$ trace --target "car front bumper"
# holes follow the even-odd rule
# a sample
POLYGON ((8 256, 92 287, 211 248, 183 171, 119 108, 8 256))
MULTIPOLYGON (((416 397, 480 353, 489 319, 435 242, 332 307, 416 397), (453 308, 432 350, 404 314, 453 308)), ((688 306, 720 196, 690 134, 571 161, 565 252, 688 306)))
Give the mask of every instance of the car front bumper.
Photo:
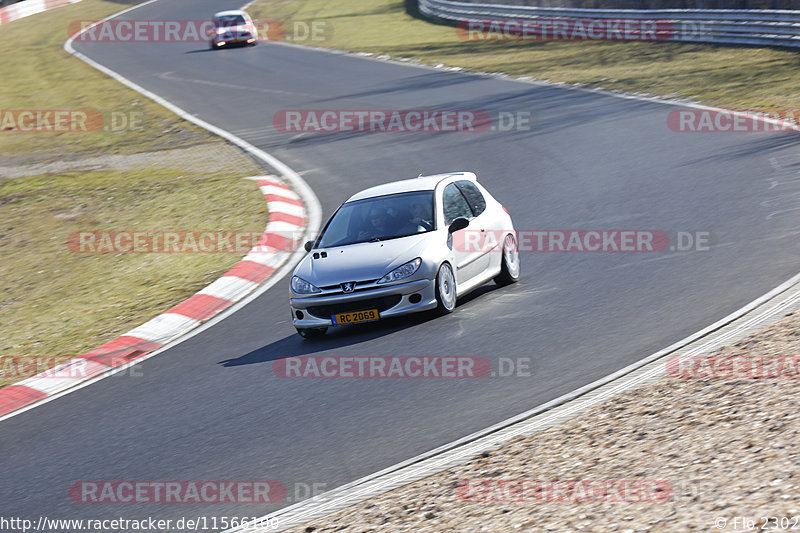
POLYGON ((348 294, 340 294, 325 296, 314 296, 302 298, 290 298, 290 302, 293 324, 297 328, 332 327, 331 315, 341 312, 364 310, 378 308, 380 319, 432 309, 437 306, 435 294, 435 282, 431 280, 418 280, 410 282, 360 291, 348 294), (382 310, 376 303, 391 304, 388 308, 382 310), (420 301, 414 303, 409 299, 419 294, 420 301), (299 312, 303 318, 297 317, 299 312))
POLYGON ((227 38, 223 38, 215 36, 212 40, 215 46, 242 45, 251 44, 255 42, 256 38, 252 36, 238 36, 227 38), (219 44, 224 42, 224 45, 219 44))

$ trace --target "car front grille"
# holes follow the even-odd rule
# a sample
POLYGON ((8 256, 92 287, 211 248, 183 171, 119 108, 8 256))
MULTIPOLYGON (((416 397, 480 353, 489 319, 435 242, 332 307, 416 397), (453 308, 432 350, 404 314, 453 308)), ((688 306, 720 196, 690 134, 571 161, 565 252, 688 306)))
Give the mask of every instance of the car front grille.
POLYGON ((376 309, 380 312, 390 309, 399 303, 402 299, 402 295, 391 295, 387 296, 327 305, 312 306, 306 309, 311 314, 319 318, 329 318, 333 315, 340 313, 372 309, 376 309))
MULTIPOLYGON (((379 279, 369 279, 371 280, 355 281, 354 292, 362 290, 366 290, 374 288, 373 285, 379 279)), ((323 286, 319 287, 323 290, 328 291, 333 291, 342 292, 341 282, 340 284, 323 286)))

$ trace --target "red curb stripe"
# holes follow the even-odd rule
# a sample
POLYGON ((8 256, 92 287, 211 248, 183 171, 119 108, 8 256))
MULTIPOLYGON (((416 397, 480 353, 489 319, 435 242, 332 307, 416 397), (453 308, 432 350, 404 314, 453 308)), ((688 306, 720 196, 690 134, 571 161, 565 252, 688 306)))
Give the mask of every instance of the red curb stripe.
POLYGON ((275 270, 275 268, 270 266, 247 260, 243 260, 236 264, 232 269, 227 272, 224 276, 232 276, 251 281, 256 283, 260 283, 268 278, 275 270))
POLYGON ((0 24, 3 24, 10 21, 10 16, 8 15, 7 8, 0 8, 0 24))
POLYGON ((269 180, 256 180, 256 182, 259 187, 264 186, 271 186, 278 187, 283 189, 290 190, 290 188, 286 185, 282 183, 269 180))
POLYGON ((306 219, 303 217, 282 212, 269 212, 269 222, 285 222, 293 224, 301 227, 305 226, 306 219))
POLYGON ((267 202, 282 202, 302 207, 305 207, 302 201, 298 199, 285 197, 274 194, 266 194, 265 197, 267 202))
MULTIPOLYGON (((164 344, 128 335, 123 335, 90 351, 78 356, 112 368, 131 362, 162 347, 164 344)), ((176 313, 200 321, 206 320, 234 303, 226 299, 204 294, 196 294, 165 312, 176 313)), ((0 417, 50 396, 45 393, 24 385, 14 384, 0 389, 0 417)), ((275 268, 252 261, 242 260, 225 274, 261 284, 275 272, 275 268)), ((272 248, 274 252, 294 250, 297 240, 290 238, 279 232, 265 232, 258 241, 258 246, 272 248)), ((270 222, 281 221, 301 226, 305 226, 306 218, 276 211, 270 214, 270 222)), ((271 193, 264 195, 267 202, 283 202, 305 208, 305 204, 301 200, 271 193)), ((287 185, 269 180, 256 180, 258 186, 272 186, 291 191, 287 185)), ((47 9, 67 4, 67 0, 45 0, 47 9)), ((0 23, 10 21, 9 11, 4 8, 0 10, 0 23)), ((96 371, 90 377, 102 374, 102 371, 96 371)))
POLYGON ((10 385, 0 390, 0 415, 4 415, 9 413, 48 396, 47 394, 23 385, 10 385))
POLYGON ((136 337, 123 335, 113 340, 79 356, 103 364, 112 368, 127 363, 161 347, 163 344, 157 342, 149 341, 136 337))
POLYGON ((200 321, 206 320, 233 303, 232 301, 205 294, 196 294, 165 312, 167 313, 176 313, 200 321))
POLYGON ((45 0, 45 9, 48 10, 50 9, 67 5, 67 0, 45 0))
POLYGON ((273 248, 279 250, 290 252, 294 249, 295 241, 279 233, 271 232, 265 232, 258 241, 256 246, 264 246, 273 248))

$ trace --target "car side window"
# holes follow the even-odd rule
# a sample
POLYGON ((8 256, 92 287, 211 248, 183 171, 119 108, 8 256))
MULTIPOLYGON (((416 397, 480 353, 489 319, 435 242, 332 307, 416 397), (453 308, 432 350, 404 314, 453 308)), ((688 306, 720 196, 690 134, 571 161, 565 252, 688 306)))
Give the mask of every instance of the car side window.
POLYGON ((456 217, 464 217, 469 219, 473 218, 473 214, 469 204, 461 192, 455 184, 451 183, 444 188, 443 195, 443 209, 445 220, 445 225, 449 226, 456 217))
POLYGON ((486 209, 486 202, 482 194, 475 184, 469 181, 464 180, 456 182, 456 185, 468 202, 474 216, 477 217, 486 209))

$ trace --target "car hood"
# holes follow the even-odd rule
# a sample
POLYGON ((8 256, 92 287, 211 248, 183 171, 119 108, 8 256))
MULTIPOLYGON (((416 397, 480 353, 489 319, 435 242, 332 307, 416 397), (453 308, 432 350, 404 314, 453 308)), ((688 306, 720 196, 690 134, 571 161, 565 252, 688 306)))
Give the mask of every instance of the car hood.
POLYGON ((437 236, 437 232, 428 232, 422 234, 376 242, 361 243, 337 247, 315 249, 304 258, 296 268, 294 274, 319 287, 334 285, 349 281, 362 281, 379 279, 393 269, 417 257, 422 257, 424 249, 429 242, 437 236), (327 257, 314 259, 312 255, 326 251, 327 257))

